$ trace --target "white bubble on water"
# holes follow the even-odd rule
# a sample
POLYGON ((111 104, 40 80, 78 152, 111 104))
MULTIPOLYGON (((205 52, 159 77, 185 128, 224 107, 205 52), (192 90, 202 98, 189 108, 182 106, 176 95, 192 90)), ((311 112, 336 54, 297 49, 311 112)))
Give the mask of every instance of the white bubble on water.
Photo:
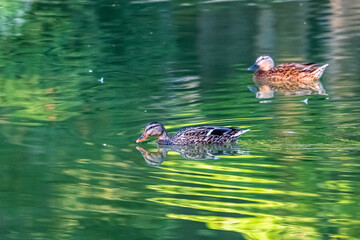
POLYGON ((304 102, 307 106, 308 104, 308 98, 304 99, 306 100, 301 100, 301 102, 304 102))

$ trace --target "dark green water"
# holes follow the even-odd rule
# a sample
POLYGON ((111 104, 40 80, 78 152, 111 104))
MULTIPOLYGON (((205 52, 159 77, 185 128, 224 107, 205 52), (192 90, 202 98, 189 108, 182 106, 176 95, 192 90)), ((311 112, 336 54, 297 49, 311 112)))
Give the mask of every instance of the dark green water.
MULTIPOLYGON (((248 239, 264 240, 295 239, 360 239, 360 67, 360 4, 357 0, 285 1, 89 1, 20 1, 1 1, 0 13, 0 239, 248 239), (163 122, 171 133, 182 127, 193 125, 221 125, 253 129, 240 138, 236 151, 207 160, 186 159, 176 151, 169 151, 166 159, 150 164, 144 160, 135 143, 146 123, 154 120, 163 122), (321 80, 329 96, 276 96, 269 100, 257 99, 248 87, 253 85, 251 72, 245 71, 259 55, 264 53, 272 56, 277 63, 292 61, 330 63, 321 80), (308 105, 303 102, 308 97, 308 105)), ((156 144, 154 140, 137 145, 156 154, 156 144)))

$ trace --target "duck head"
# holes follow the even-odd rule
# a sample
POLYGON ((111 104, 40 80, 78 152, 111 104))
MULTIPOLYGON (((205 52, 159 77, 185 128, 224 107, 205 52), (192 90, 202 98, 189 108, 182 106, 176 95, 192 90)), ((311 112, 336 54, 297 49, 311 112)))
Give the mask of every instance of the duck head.
POLYGON ((255 70, 260 69, 264 71, 267 71, 274 67, 274 63, 273 59, 269 56, 261 56, 257 58, 255 64, 248 68, 248 70, 255 70))
POLYGON ((142 142, 143 141, 150 136, 158 136, 159 139, 168 137, 166 131, 164 127, 161 123, 157 122, 151 122, 147 124, 143 133, 136 141, 136 143, 142 142))

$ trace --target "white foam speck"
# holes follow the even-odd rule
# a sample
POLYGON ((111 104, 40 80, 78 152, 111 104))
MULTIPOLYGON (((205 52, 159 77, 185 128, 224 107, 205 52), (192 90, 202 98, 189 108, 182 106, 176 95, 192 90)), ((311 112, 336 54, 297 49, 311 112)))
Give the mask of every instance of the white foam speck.
POLYGON ((304 99, 306 100, 301 100, 301 102, 304 102, 307 106, 308 104, 308 98, 304 99))

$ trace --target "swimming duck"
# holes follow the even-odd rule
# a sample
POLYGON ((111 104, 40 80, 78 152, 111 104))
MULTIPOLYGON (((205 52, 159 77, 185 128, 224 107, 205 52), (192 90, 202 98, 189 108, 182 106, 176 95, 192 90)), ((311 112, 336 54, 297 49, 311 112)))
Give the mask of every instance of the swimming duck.
POLYGON ((168 136, 165 127, 161 123, 157 122, 151 122, 147 124, 143 133, 135 142, 138 143, 144 141, 147 137, 152 136, 158 136, 157 144, 162 145, 184 145, 207 144, 221 144, 233 142, 237 141, 240 136, 244 133, 249 131, 250 129, 243 130, 235 128, 208 126, 194 127, 184 128, 179 131, 172 136, 168 136))
POLYGON ((256 59, 256 63, 247 69, 250 70, 256 70, 253 79, 255 83, 260 89, 267 85, 271 90, 284 91, 293 91, 310 90, 315 91, 321 93, 323 90, 321 83, 318 82, 328 64, 322 65, 311 63, 287 63, 281 64, 275 67, 273 59, 269 56, 261 56, 256 59))

